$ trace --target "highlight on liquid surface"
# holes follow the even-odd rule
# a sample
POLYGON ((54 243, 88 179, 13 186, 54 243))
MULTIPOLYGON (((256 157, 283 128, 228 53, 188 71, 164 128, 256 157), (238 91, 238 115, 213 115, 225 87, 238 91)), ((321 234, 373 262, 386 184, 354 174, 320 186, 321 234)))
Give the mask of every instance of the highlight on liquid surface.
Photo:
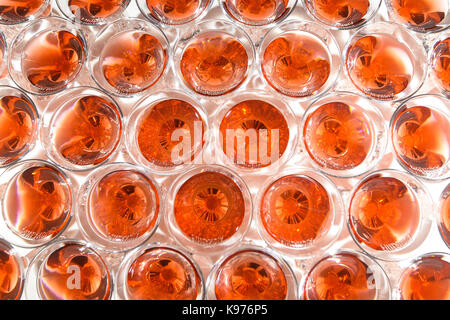
POLYGON ((355 26, 363 22, 365 17, 369 10, 370 4, 370 0, 306 0, 306 7, 314 17, 327 24, 339 27, 348 27, 355 26))
POLYGON ((111 293, 111 281, 109 272, 106 265, 102 259, 92 248, 76 243, 68 243, 58 249, 50 253, 43 263, 40 270, 39 277, 39 291, 42 298, 46 300, 109 300, 111 293))
POLYGON ((356 254, 344 252, 346 253, 338 253, 324 258, 314 265, 308 274, 305 283, 303 295, 305 300, 375 300, 377 297, 377 286, 373 272, 367 264, 358 258, 356 254))
POLYGON ((89 201, 89 215, 94 227, 103 237, 116 241, 120 240, 125 241, 138 238, 152 230, 156 224, 159 213, 159 202, 160 200, 155 187, 151 181, 144 175, 138 171, 128 170, 119 170, 107 174, 100 179, 90 192, 89 201))
POLYGON ((195 19, 201 15, 208 6, 211 0, 146 0, 146 3, 151 15, 157 20, 169 24, 181 24, 189 22, 195 19))
POLYGON ((331 62, 330 54, 328 50, 320 39, 313 35, 305 32, 297 31, 299 32, 287 32, 282 34, 271 42, 269 44, 264 52, 261 64, 263 75, 271 86, 282 93, 291 96, 300 97, 311 96, 322 88, 325 84, 330 76, 331 62))
POLYGON ((0 300, 19 300, 22 293, 22 273, 20 265, 18 259, 11 251, 11 247, 4 242, 0 240, 0 300))
POLYGON ((36 164, 18 173, 9 184, 4 195, 4 215, 8 224, 12 231, 22 238, 30 241, 49 240, 55 238, 66 226, 69 221, 72 207, 72 198, 70 186, 63 174, 53 167, 44 164, 40 165, 36 164))
POLYGON ((354 85, 360 90, 367 95, 379 99, 393 99, 407 88, 412 79, 414 72, 413 56, 407 45, 399 41, 394 36, 387 34, 376 34, 363 37, 355 41, 349 46, 346 57, 346 66, 351 79, 354 85))
POLYGON ((402 273, 399 286, 400 298, 404 300, 450 300, 450 258, 448 254, 429 254, 419 258, 402 273))
POLYGON ((239 231, 242 225, 246 211, 246 207, 243 194, 239 186, 230 178, 222 173, 209 171, 197 174, 189 178, 179 189, 176 194, 173 208, 176 222, 179 228, 184 235, 192 240, 201 244, 218 244, 230 238, 239 231))
POLYGON ((69 83, 74 80, 82 68, 85 58, 85 50, 83 42, 79 37, 68 31, 44 31, 39 33, 29 40, 25 46, 22 58, 22 66, 23 74, 36 89, 43 92, 52 92, 61 90, 69 83))
POLYGON ((168 99, 160 102, 153 106, 150 111, 143 115, 142 119, 139 123, 137 129, 137 141, 139 150, 146 160, 158 166, 170 168, 180 165, 186 161, 193 161, 200 151, 196 144, 196 139, 201 138, 202 143, 201 148, 205 142, 205 135, 206 125, 197 109, 188 102, 176 99, 168 99), (185 150, 185 143, 189 143, 184 141, 186 136, 190 137, 190 146, 189 150, 185 150), (200 138, 196 136, 196 129, 201 134, 200 138), (177 134, 182 134, 182 141, 177 134), (180 146, 184 147, 180 151, 180 146))
POLYGON ((414 106, 406 108, 400 112, 394 121, 392 129, 392 139, 397 158, 407 167, 416 174, 426 176, 434 171, 442 169, 447 165, 450 158, 450 121, 446 115, 436 110, 423 106, 414 106))
POLYGON ((440 210, 439 215, 440 219, 439 223, 439 227, 442 237, 446 244, 450 247, 450 184, 448 184, 444 191, 440 200, 440 210))
POLYGON ((7 23, 19 23, 27 20, 30 16, 34 15, 40 11, 44 5, 47 5, 47 0, 2 0, 0 4, 0 21, 3 21, 7 23))
POLYGON ((362 243, 373 249, 381 251, 391 251, 405 247, 411 240, 418 228, 421 214, 419 205, 415 196, 402 181, 396 178, 374 175, 361 183, 357 188, 352 197, 349 209, 349 222, 351 230, 357 242, 362 243))
POLYGON ((133 30, 119 33, 110 38, 105 45, 100 58, 101 70, 106 81, 120 93, 127 94, 138 93, 154 85, 161 77, 166 67, 167 61, 167 52, 162 43, 154 36, 148 33, 141 31, 133 30))
POLYGON ((356 167, 362 164, 367 157, 372 147, 373 135, 373 131, 369 120, 363 112, 352 106, 341 102, 331 102, 321 106, 309 115, 304 125, 303 134, 304 143, 307 151, 313 160, 322 167, 337 170, 348 170, 356 167))
POLYGON ((283 300, 287 298, 288 286, 286 276, 279 263, 275 258, 261 251, 253 250, 246 250, 235 253, 229 257, 219 266, 214 284, 215 296, 217 300, 283 300))
POLYGON ((118 12, 128 4, 129 0, 67 0, 69 8, 75 17, 76 17, 81 21, 85 23, 95 23, 100 20, 109 18, 118 12))
POLYGON ((388 7, 398 20, 412 28, 421 31, 433 29, 443 21, 448 12, 448 0, 388 0, 388 7))
POLYGON ((315 240, 326 232, 326 226, 327 222, 330 218, 332 207, 328 193, 324 187, 316 180, 307 176, 289 175, 280 178, 269 185, 262 196, 260 206, 260 216, 263 226, 270 236, 278 242, 288 246, 297 246, 306 245, 315 240))
POLYGON ((450 95, 450 37, 436 43, 433 49, 432 58, 432 71, 438 83, 445 92, 450 95))
POLYGON ((194 265, 188 257, 174 249, 161 247, 162 248, 152 248, 146 250, 134 260, 128 270, 126 282, 127 292, 128 297, 133 300, 196 300, 201 288, 201 279, 194 265))
POLYGON ((37 114, 34 107, 30 101, 22 96, 8 96, 0 97, 0 165, 4 165, 16 160, 28 152, 30 148, 33 144, 36 136, 37 128, 37 114))
POLYGON ((285 13, 288 8, 288 0, 221 0, 223 3, 225 8, 232 17, 238 21, 251 25, 264 25, 275 21, 285 14, 285 13))
POLYGON ((115 151, 119 143, 122 129, 121 116, 119 111, 114 104, 99 96, 89 95, 77 99, 62 107, 59 115, 53 119, 52 124, 54 126, 52 144, 59 154, 66 160, 75 165, 84 166, 100 164, 109 158, 111 154, 115 151))
POLYGON ((220 123, 220 131, 222 147, 224 154, 239 166, 250 168, 259 168, 268 166, 275 162, 282 157, 286 150, 289 142, 290 133, 288 124, 284 116, 276 107, 269 103, 261 100, 247 100, 237 104, 226 113, 220 123))
POLYGON ((198 93, 212 96, 225 94, 239 87, 246 77, 249 57, 243 44, 228 34, 218 31, 211 31, 198 36, 187 45, 181 58, 180 65, 181 73, 188 86, 198 93))

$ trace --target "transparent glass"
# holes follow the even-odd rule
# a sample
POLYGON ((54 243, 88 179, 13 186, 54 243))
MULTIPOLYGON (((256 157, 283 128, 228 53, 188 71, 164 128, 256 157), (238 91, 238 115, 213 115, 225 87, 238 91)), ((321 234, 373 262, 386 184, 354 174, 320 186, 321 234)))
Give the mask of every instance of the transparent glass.
POLYGON ((436 38, 431 47, 429 53, 429 58, 430 74, 435 83, 442 92, 448 98, 450 98, 450 64, 448 63, 450 59, 450 32, 443 32, 440 36, 436 38))
POLYGON ((6 39, 3 33, 0 30, 0 79, 4 77, 8 74, 7 65, 8 49, 6 39))
POLYGON ((437 220, 439 230, 443 240, 450 249, 450 182, 443 191, 438 203, 436 213, 437 211, 436 222, 437 220))
POLYGON ((31 21, 39 18, 44 17, 49 15, 51 11, 51 0, 25 0, 23 1, 11 1, 7 3, 9 4, 4 6, 0 15, 0 24, 11 25, 23 23, 31 21))
POLYGON ((24 259, 10 243, 0 238, 0 254, 2 258, 0 261, 0 277, 2 278, 2 282, 0 285, 0 300, 18 300, 21 298, 23 291, 23 284, 25 276, 25 272, 24 259))
POLYGON ((92 1, 84 0, 57 0, 56 2, 60 11, 64 16, 73 21, 81 24, 92 25, 102 25, 119 19, 130 3, 130 0, 96 0, 92 1))

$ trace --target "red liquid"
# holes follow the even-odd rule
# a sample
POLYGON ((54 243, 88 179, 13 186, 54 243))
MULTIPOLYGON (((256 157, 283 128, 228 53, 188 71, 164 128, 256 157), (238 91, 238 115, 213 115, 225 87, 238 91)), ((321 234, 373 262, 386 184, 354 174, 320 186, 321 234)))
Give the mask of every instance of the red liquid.
POLYGON ((288 0, 221 0, 224 1, 225 7, 230 14, 232 16, 237 20, 252 25, 261 25, 268 24, 278 19, 285 13, 288 4, 288 0))
POLYGON ((389 6, 395 14, 397 19, 414 29, 421 30, 429 30, 434 28, 443 21, 448 11, 448 1, 444 0, 391 0, 389 6))
POLYGON ((122 9, 126 5, 129 0, 68 0, 68 4, 70 9, 75 16, 79 18, 81 22, 88 23, 94 23, 102 19, 106 19, 112 16, 122 9))
POLYGON ((369 9, 370 4, 370 0, 306 0, 306 8, 316 17, 322 21, 331 25, 333 25, 345 27, 354 26, 362 22, 369 9))
POLYGON ((0 4, 0 19, 8 23, 17 23, 22 22, 26 20, 31 16, 35 14, 41 10, 42 6, 46 4, 46 0, 2 0, 0 4))
POLYGON ((450 184, 448 184, 442 195, 441 201, 440 212, 440 223, 439 227, 444 240, 449 247, 450 247, 450 184))
POLYGON ((163 22, 170 24, 181 24, 189 22, 195 19, 203 13, 208 6, 210 0, 147 0, 147 5, 151 15, 156 19, 163 22))
POLYGON ((439 42, 434 46, 432 56, 432 71, 440 86, 450 95, 450 37, 439 42))
POLYGON ((20 298, 22 291, 22 278, 21 271, 19 263, 17 259, 12 253, 9 246, 4 242, 0 241, 0 300, 17 300, 20 298))

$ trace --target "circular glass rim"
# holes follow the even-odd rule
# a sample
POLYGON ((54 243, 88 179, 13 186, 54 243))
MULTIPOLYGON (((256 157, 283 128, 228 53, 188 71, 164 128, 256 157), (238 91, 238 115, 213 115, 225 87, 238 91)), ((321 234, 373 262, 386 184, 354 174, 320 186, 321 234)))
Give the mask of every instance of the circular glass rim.
MULTIPOLYGON (((441 84, 437 78, 436 73, 434 72, 436 62, 435 51, 436 46, 441 42, 447 40, 450 42, 450 31, 445 31, 441 33, 438 34, 440 35, 436 37, 429 43, 430 45, 429 51, 427 59, 429 68, 429 73, 432 80, 435 85, 442 93, 443 94, 449 98, 450 98, 450 91, 448 91, 444 88, 443 88, 441 84)), ((450 17, 450 12, 448 16, 450 17)), ((450 28, 450 24, 449 22, 449 26, 450 28)), ((449 46, 450 48, 450 43, 449 46)))
MULTIPOLYGON (((450 182, 449 182, 442 192, 437 203, 435 207, 437 225, 439 233, 442 239, 442 240, 447 246, 450 250, 450 238, 449 236, 448 240, 444 234, 444 227, 446 230, 446 228, 442 220, 442 213, 444 201, 449 201, 450 203, 450 182)), ((450 236, 450 230, 446 231, 448 232, 450 236)))
POLYGON ((18 25, 24 23, 30 22, 32 20, 38 19, 42 17, 46 10, 50 9, 51 12, 51 0, 43 0, 43 3, 42 3, 40 8, 33 14, 26 17, 22 20, 16 20, 18 21, 10 20, 0 19, 0 25, 4 25, 11 26, 18 25))
POLYGON ((18 250, 10 243, 4 239, 0 237, 0 245, 3 245, 6 249, 9 255, 13 257, 18 266, 19 270, 19 282, 21 283, 17 284, 20 286, 19 291, 17 297, 13 300, 21 300, 21 298, 24 294, 25 279, 26 271, 25 267, 26 263, 26 258, 23 256, 19 254, 18 250))

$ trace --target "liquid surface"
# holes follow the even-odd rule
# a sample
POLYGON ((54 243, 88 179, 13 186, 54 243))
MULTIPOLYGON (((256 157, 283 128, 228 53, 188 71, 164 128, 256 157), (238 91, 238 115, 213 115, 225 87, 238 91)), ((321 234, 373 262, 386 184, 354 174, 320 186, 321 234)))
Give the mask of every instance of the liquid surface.
POLYGON ((225 155, 239 166, 250 168, 258 168, 268 166, 275 162, 282 157, 286 150, 288 145, 290 136, 288 124, 282 113, 275 107, 269 103, 259 100, 248 100, 239 103, 230 109, 223 118, 220 124, 220 133, 222 137, 222 149, 225 155))
POLYGON ((155 248, 147 250, 134 260, 128 271, 127 278, 127 292, 129 297, 134 300, 196 300, 200 290, 201 281, 196 269, 191 261, 181 253, 175 250, 168 248, 155 248))
POLYGON ((46 5, 46 0, 1 0, 0 5, 0 20, 4 21, 8 23, 17 23, 25 21, 31 16, 37 13, 41 10, 43 5, 46 5))
POLYGON ((58 153, 65 159, 73 164, 81 166, 97 165, 105 161, 116 149, 119 143, 122 129, 121 116, 116 106, 103 98, 96 96, 84 96, 63 107, 60 115, 53 119, 53 144, 58 153))
POLYGON ((112 16, 118 12, 128 4, 129 0, 68 0, 69 8, 75 17, 77 17, 81 21, 85 23, 95 23, 100 20, 108 18, 112 16))
POLYGON ((322 167, 329 168, 335 170, 346 170, 354 168, 363 163, 372 148, 373 135, 370 123, 363 112, 352 106, 339 102, 332 102, 321 106, 308 116, 303 131, 304 142, 307 150, 313 160, 322 167))
POLYGON ((237 20, 250 25, 265 25, 277 20, 279 18, 286 12, 288 4, 288 0, 223 0, 226 9, 230 14, 233 17, 237 20))
POLYGON ((439 84, 443 90, 450 94, 450 38, 443 39, 445 40, 440 41, 435 45, 433 49, 432 60, 432 71, 439 84))
POLYGON ((272 257, 260 251, 253 251, 249 250, 239 252, 229 257, 220 265, 215 283, 215 295, 218 300, 286 300, 288 287, 286 277, 278 262, 272 257))
POLYGON ((306 0, 306 8, 316 17, 327 24, 334 25, 341 27, 347 27, 354 26, 362 22, 368 11, 370 6, 370 0, 306 0))
POLYGON ((331 68, 330 63, 330 56, 328 51, 321 40, 310 34, 298 31, 300 32, 288 32, 284 33, 270 43, 265 50, 262 60, 262 71, 264 76, 270 85, 282 93, 287 95, 299 97, 309 96, 320 90, 328 80, 331 68))
POLYGON ((222 242, 233 236, 240 228, 244 219, 246 207, 243 194, 238 185, 230 178, 223 174, 216 172, 202 172, 190 178, 181 186, 176 195, 174 203, 174 213, 176 222, 184 235, 193 240, 199 243, 206 244, 214 244, 222 242))
POLYGON ((22 291, 22 278, 20 266, 16 256, 11 252, 10 246, 0 240, 0 300, 17 300, 20 298, 22 291))
POLYGON ((289 246, 305 245, 321 236, 326 230, 326 223, 330 216, 331 208, 330 200, 327 192, 321 184, 312 178, 305 176, 299 176, 290 175, 281 178, 272 183, 265 191, 261 200, 260 214, 263 225, 266 230, 272 238, 279 242, 289 246))
POLYGON ((444 191, 441 198, 440 209, 440 217, 439 226, 443 239, 450 248, 450 185, 449 183, 444 191))
POLYGON ((110 173, 103 177, 95 186, 91 192, 89 200, 89 209, 90 217, 96 229, 102 236, 115 241, 119 240, 124 241, 136 239, 150 231, 155 226, 159 212, 159 198, 155 187, 149 179, 139 172, 130 170, 118 170, 110 173))
POLYGON ((192 89, 198 93, 206 95, 222 95, 235 89, 245 80, 248 66, 248 56, 246 50, 242 44, 231 36, 225 33, 215 31, 199 35, 191 42, 187 46, 182 56, 180 63, 181 74, 186 82, 192 89))
POLYGON ((434 28, 443 21, 448 11, 448 1, 444 0, 390 0, 388 5, 398 19, 403 23, 416 30, 429 30, 434 28))
POLYGON ((146 0, 147 6, 149 10, 151 15, 156 19, 163 22, 170 24, 181 24, 186 23, 195 19, 202 14, 204 10, 208 7, 210 0, 146 0))
POLYGON ((354 193, 351 201, 349 210, 350 214, 349 221, 351 230, 357 241, 363 243, 373 249, 384 251, 390 251, 402 248, 407 245, 415 234, 418 228, 420 219, 420 208, 415 197, 405 184, 396 178, 377 176, 373 176, 361 184, 354 193))

